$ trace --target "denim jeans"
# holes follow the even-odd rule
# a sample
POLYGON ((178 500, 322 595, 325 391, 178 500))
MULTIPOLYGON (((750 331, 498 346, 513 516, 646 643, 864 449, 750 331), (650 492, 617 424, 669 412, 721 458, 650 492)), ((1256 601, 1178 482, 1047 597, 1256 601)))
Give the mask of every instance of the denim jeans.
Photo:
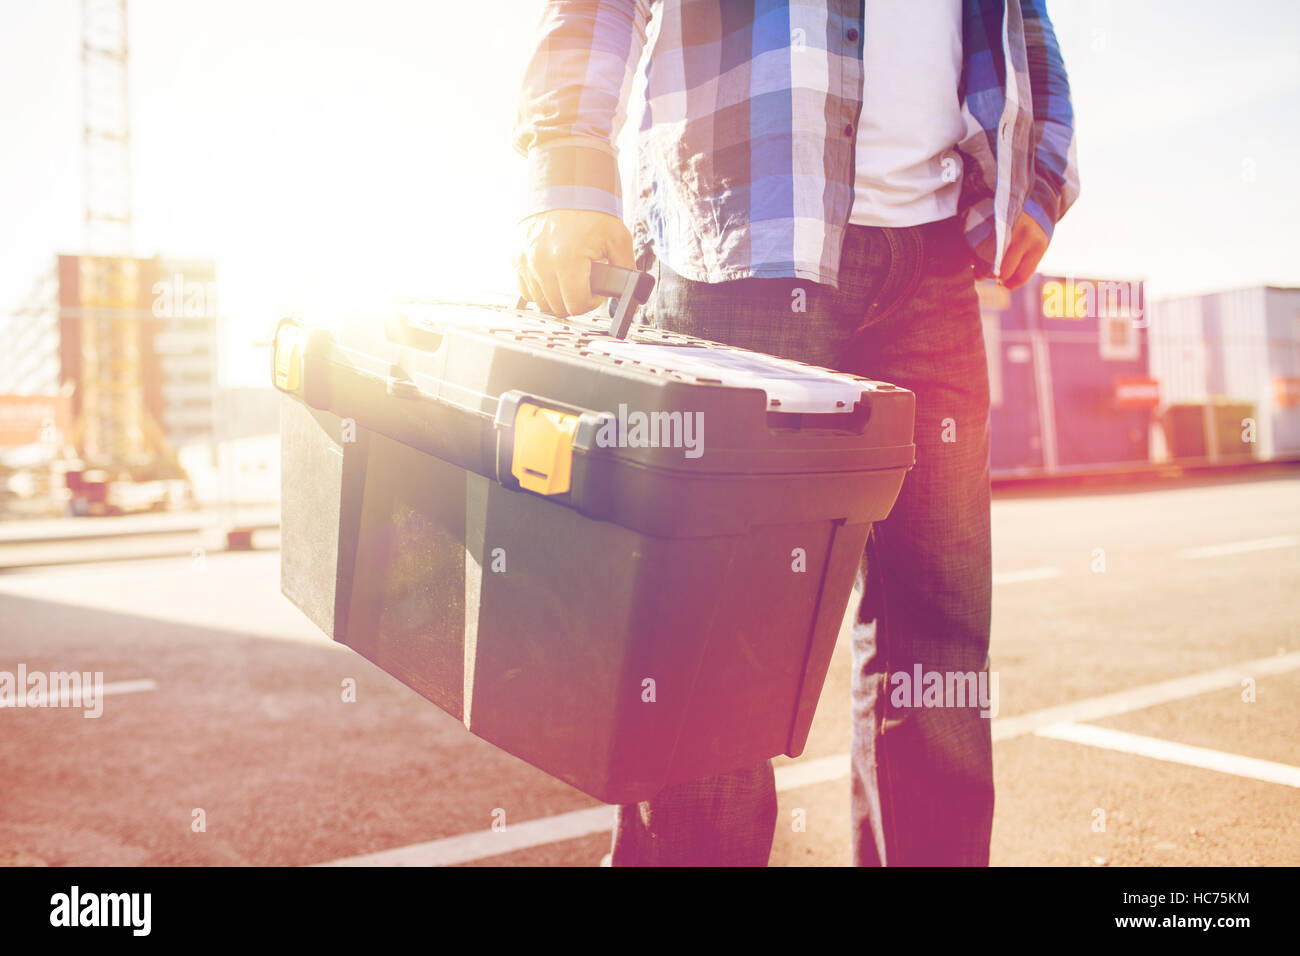
MULTIPOLYGON (((852 634, 852 841, 857 865, 987 865, 993 805, 990 723, 978 702, 917 707, 910 691, 896 692, 920 665, 923 675, 987 672, 991 597, 988 374, 972 267, 957 219, 896 229, 848 226, 839 290, 804 280, 752 278, 711 284, 686 280, 661 264, 648 314, 661 327, 902 385, 915 393, 917 460, 888 519, 874 525, 864 557, 863 593, 852 634)), ((646 803, 618 808, 611 865, 767 865, 778 810, 771 762, 668 788, 646 803)))

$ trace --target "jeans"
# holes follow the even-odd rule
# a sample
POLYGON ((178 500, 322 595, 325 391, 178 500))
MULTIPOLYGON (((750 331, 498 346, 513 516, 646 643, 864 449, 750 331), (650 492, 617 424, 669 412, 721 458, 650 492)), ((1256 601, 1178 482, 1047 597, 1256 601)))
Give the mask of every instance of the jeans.
MULTIPOLYGON (((898 384, 915 392, 917 460, 888 519, 874 525, 863 559, 862 596, 852 633, 852 838, 856 865, 987 865, 993 808, 991 724, 978 701, 946 699, 938 706, 918 706, 907 683, 916 673, 977 674, 988 670, 991 592, 988 373, 972 266, 957 219, 907 228, 847 227, 839 290, 805 280, 753 278, 710 284, 686 280, 662 264, 648 313, 660 327, 898 384)), ((774 773, 769 761, 731 773, 669 787, 647 802, 618 808, 610 862, 616 866, 661 865, 763 866, 770 855, 777 813, 774 773)))

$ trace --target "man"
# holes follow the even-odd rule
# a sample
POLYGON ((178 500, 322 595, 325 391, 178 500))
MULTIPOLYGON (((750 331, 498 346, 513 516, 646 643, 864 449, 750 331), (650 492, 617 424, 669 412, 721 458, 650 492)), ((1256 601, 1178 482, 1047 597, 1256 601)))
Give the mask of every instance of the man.
MULTIPOLYGON (((990 725, 979 703, 918 708, 889 675, 979 673, 987 670, 991 595, 987 370, 974 278, 991 275, 1015 289, 1033 274, 1057 222, 1078 194, 1068 82, 1043 0, 843 0, 798 4, 720 0, 558 0, 547 5, 524 86, 514 144, 530 160, 531 198, 516 264, 521 290, 545 310, 561 316, 591 310, 588 261, 653 267, 659 279, 649 313, 663 327, 900 384, 916 393, 916 463, 889 518, 875 527, 863 564, 867 572, 853 635, 852 807, 855 862, 861 865, 987 865, 993 804, 990 725), (635 68, 645 48, 646 106, 639 128, 638 196, 633 237, 623 225, 614 142, 635 68)), ((777 815, 773 771, 769 764, 669 788, 646 804, 619 808, 612 855, 613 865, 766 865, 777 815)))

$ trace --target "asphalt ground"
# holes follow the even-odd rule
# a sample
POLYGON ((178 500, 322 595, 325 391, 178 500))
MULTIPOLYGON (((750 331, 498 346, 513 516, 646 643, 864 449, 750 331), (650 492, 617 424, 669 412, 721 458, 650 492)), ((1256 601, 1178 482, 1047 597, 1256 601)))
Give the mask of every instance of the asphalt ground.
MULTIPOLYGON (((452 718, 347 649, 330 643, 279 593, 278 551, 227 553, 198 548, 183 556, 85 563, 84 544, 67 563, 0 573, 0 671, 102 671, 110 691, 96 720, 76 708, 0 708, 0 864, 98 865, 391 863, 417 865, 595 865, 607 848, 610 809, 474 737, 452 718), (344 702, 341 686, 356 681, 356 702, 344 702)), ((994 722, 997 799, 992 854, 994 865, 1295 865, 1300 857, 1300 479, 1294 471, 1239 478, 1027 490, 994 502, 995 585, 993 665, 999 676, 999 713, 994 722)), ((849 654, 842 633, 804 755, 777 761, 780 808, 772 864, 848 864, 849 654)))

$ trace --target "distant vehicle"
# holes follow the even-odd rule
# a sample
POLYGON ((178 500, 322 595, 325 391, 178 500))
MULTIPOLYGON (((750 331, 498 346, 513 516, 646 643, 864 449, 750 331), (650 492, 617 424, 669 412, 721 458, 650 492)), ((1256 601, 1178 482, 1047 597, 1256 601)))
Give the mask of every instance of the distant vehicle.
POLYGON ((134 481, 129 475, 113 476, 104 469, 76 466, 65 471, 66 511, 71 516, 105 516, 177 509, 192 506, 189 490, 186 480, 164 479, 134 481))
POLYGON ((108 504, 109 475, 102 469, 90 469, 74 466, 68 468, 64 473, 64 479, 67 492, 67 511, 72 516, 94 516, 111 514, 108 504))

